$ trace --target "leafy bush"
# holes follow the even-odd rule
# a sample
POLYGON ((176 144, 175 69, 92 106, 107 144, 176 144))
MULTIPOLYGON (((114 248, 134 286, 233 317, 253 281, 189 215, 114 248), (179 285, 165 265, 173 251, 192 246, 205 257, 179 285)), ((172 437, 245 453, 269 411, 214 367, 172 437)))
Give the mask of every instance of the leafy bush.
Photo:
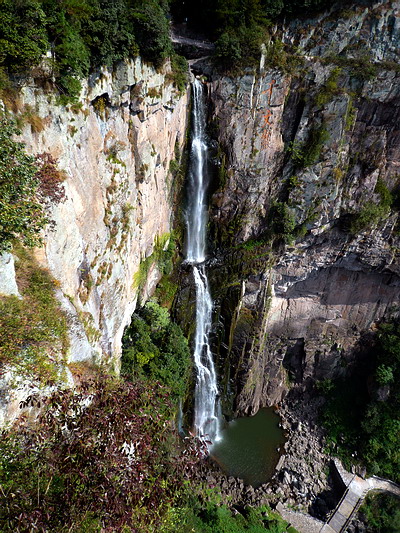
POLYGON ((64 172, 57 169, 57 160, 51 156, 51 154, 44 152, 36 156, 36 163, 39 167, 36 176, 39 181, 39 185, 38 192, 42 203, 50 204, 51 203, 58 203, 65 200, 65 189, 62 184, 65 180, 66 177, 64 172))
POLYGON ((37 174, 38 168, 35 162, 35 158, 26 154, 23 144, 14 140, 14 136, 20 134, 13 121, 5 116, 0 116, 0 252, 9 249, 13 240, 19 239, 27 246, 37 245, 41 242, 40 233, 49 220, 42 206, 37 198, 37 194, 39 186, 39 179, 37 174))
POLYGON ((13 72, 31 67, 33 65, 38 64, 49 48, 49 43, 46 30, 46 18, 41 2, 37 0, 26 0, 23 2, 15 2, 11 0, 3 0, 1 4, 0 17, 0 65, 13 72))
POLYGON ((367 521, 368 531, 371 533, 399 533, 400 529, 400 509, 399 500, 394 496, 387 494, 377 494, 375 495, 368 495, 359 512, 363 521, 367 521))
POLYGON ((168 275, 172 272, 173 264, 172 259, 175 253, 175 247, 176 245, 174 235, 169 233, 166 233, 160 236, 156 235, 153 253, 140 263, 139 270, 135 273, 134 278, 133 285, 140 291, 146 281, 149 270, 152 265, 156 263, 162 275, 168 275))
POLYGON ((295 141, 289 144, 288 148, 287 148, 294 163, 300 168, 306 168, 318 162, 325 143, 329 138, 329 134, 324 124, 312 127, 309 133, 307 140, 303 142, 299 142, 295 141))
POLYGON ((227 29, 219 38, 215 44, 215 51, 214 56, 216 64, 224 71, 234 71, 239 68, 254 67, 259 63, 261 55, 261 46, 266 38, 266 33, 264 28, 254 23, 249 27, 242 24, 237 27, 227 29))
POLYGON ((378 179, 374 192, 379 195, 379 205, 371 201, 366 202, 359 212, 351 215, 349 227, 349 231, 354 234, 356 234, 378 223, 389 215, 394 200, 392 195, 384 182, 380 179, 378 179))
POLYGON ((187 340, 184 336, 179 326, 171 321, 168 310, 160 306, 154 301, 150 300, 139 312, 133 315, 131 323, 124 335, 124 346, 122 360, 122 374, 132 379, 136 376, 145 377, 150 380, 158 380, 168 386, 172 391, 174 398, 182 397, 187 390, 188 376, 191 358, 187 340))
POLYGON ((197 459, 196 448, 188 446, 185 455, 180 454, 170 428, 171 404, 167 390, 155 382, 151 387, 140 382, 133 383, 100 378, 82 384, 80 390, 60 390, 47 400, 35 428, 22 425, 11 434, 4 431, 0 434, 0 523, 3 532, 26 531, 52 531, 60 533, 72 531, 91 532, 159 532, 171 507, 179 505, 186 490, 185 478, 189 475, 197 459))
POLYGON ((339 455, 350 465, 355 455, 367 468, 369 473, 387 477, 395 481, 400 481, 400 455, 398 447, 398 437, 400 430, 400 393, 394 385, 400 378, 400 324, 395 321, 380 325, 375 341, 368 356, 368 364, 364 363, 355 371, 354 375, 346 380, 334 383, 334 387, 327 392, 328 401, 322 417, 335 453, 339 455), (384 400, 378 393, 385 388, 384 400))
POLYGON ((341 70, 339 67, 334 67, 330 73, 327 80, 322 87, 319 93, 317 94, 315 103, 319 107, 323 106, 331 100, 336 95, 341 93, 342 89, 338 85, 338 81, 341 70))
POLYGON ((291 50, 289 46, 279 40, 275 39, 269 43, 266 49, 266 65, 280 70, 287 73, 294 73, 298 67, 303 64, 303 58, 295 51, 291 50))
MULTIPOLYGON (((198 502, 193 501, 191 509, 187 508, 181 509, 180 514, 175 526, 176 528, 174 533, 184 533, 189 530, 198 533, 283 533, 290 530, 287 529, 287 523, 265 506, 254 508, 248 507, 244 510, 232 512, 230 508, 225 505, 219 506, 212 502, 199 506, 198 502)), ((291 532, 296 533, 296 530, 292 527, 291 532)))
MULTIPOLYGON (((172 51, 169 35, 169 25, 165 0, 153 0, 144 3, 139 0, 116 0, 112 2, 105 0, 68 0, 61 2, 54 0, 24 0, 20 2, 3 0, 0 16, 0 89, 8 86, 8 75, 29 69, 40 64, 45 54, 52 50, 52 59, 46 63, 51 66, 61 97, 58 102, 64 105, 75 101, 81 89, 80 80, 88 75, 90 68, 106 65, 110 66, 116 62, 136 55, 140 52, 145 59, 159 66, 172 51)), ((43 69, 42 76, 47 76, 43 69)))
POLYGON ((164 60, 172 53, 172 46, 169 34, 169 24, 164 11, 160 5, 154 0, 149 0, 147 3, 137 2, 133 14, 133 23, 137 40, 143 58, 153 63, 157 66, 161 65, 164 60))
POLYGON ((173 54, 171 57, 171 67, 172 71, 170 75, 167 76, 180 93, 184 92, 188 83, 188 64, 186 58, 177 54, 173 54))
POLYGON ((274 201, 271 206, 268 217, 268 227, 271 232, 276 235, 283 238, 286 243, 291 243, 294 238, 294 232, 296 225, 293 212, 286 203, 274 201))

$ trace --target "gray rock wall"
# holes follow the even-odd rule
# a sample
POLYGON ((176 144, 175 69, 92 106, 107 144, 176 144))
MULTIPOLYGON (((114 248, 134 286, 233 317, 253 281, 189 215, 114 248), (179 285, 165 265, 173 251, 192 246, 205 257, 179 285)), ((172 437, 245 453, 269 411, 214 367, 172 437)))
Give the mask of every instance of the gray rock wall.
POLYGON ((400 4, 391 2, 331 12, 311 21, 296 22, 285 28, 276 28, 275 38, 297 47, 302 64, 286 73, 268 64, 268 54, 261 72, 228 77, 212 76, 210 90, 224 166, 223 179, 213 197, 211 212, 217 241, 224 250, 221 261, 231 261, 239 249, 247 249, 244 259, 252 264, 243 277, 243 267, 240 263, 231 279, 244 279, 244 292, 236 291, 236 312, 223 313, 232 291, 219 292, 221 320, 225 328, 225 346, 220 356, 229 362, 230 377, 236 382, 236 411, 254 413, 260 406, 278 403, 288 389, 288 377, 296 382, 337 377, 350 368, 361 336, 384 317, 397 316, 400 302, 398 209, 396 205, 355 232, 348 231, 353 220, 368 206, 382 204, 379 186, 396 193, 399 185, 400 149, 399 111, 400 107, 399 72, 393 62, 397 60, 400 40, 396 15, 400 4), (283 203, 296 228, 293 238, 286 239, 286 244, 275 235, 271 249, 272 211, 274 201, 283 203), (324 129, 323 143, 306 164, 295 157, 297 150, 311 154, 314 132, 324 129))

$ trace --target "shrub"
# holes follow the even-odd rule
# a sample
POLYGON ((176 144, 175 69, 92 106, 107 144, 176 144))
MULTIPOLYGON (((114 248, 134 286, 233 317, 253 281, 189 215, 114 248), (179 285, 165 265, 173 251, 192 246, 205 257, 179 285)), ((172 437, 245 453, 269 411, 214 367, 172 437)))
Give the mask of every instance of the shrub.
POLYGON ((43 203, 59 203, 65 200, 65 189, 62 183, 65 181, 66 177, 65 173, 57 169, 57 159, 53 158, 49 153, 45 152, 36 156, 36 162, 39 168, 36 175, 39 181, 39 187, 38 192, 43 203))
POLYGON ((268 216, 268 227, 271 232, 279 237, 283 238, 284 241, 289 244, 294 240, 294 232, 296 225, 293 212, 285 202, 272 202, 268 216))
POLYGON ((294 141, 289 144, 287 150, 290 154, 291 158, 296 166, 300 168, 306 168, 318 162, 325 143, 329 138, 329 134, 324 123, 318 126, 313 126, 310 130, 307 140, 303 142, 294 141))
POLYGON ((339 67, 334 67, 330 73, 327 80, 316 97, 315 103, 319 107, 321 107, 327 103, 336 95, 342 92, 338 85, 338 81, 341 70, 339 67))
POLYGON ((137 41, 143 58, 153 63, 159 67, 163 62, 172 52, 172 47, 169 35, 169 23, 161 6, 155 0, 150 0, 144 4, 141 2, 137 2, 135 8, 132 13, 133 19, 133 25, 137 41))
POLYGON ((372 533, 379 533, 383 532, 388 533, 398 533, 400 530, 400 508, 398 500, 396 497, 388 494, 376 494, 372 495, 368 495, 359 512, 363 520, 367 522, 368 530, 372 533))
POLYGON ((400 456, 398 452, 398 437, 400 429, 400 418, 399 414, 400 394, 394 385, 400 378, 400 326, 398 320, 380 325, 373 341, 369 341, 370 351, 363 355, 367 356, 349 378, 332 383, 334 387, 326 391, 328 399, 322 417, 334 453, 339 456, 350 466, 354 461, 355 456, 366 466, 369 473, 387 477, 396 482, 400 481, 400 456), (380 400, 377 391, 383 385, 388 388, 385 401, 380 400))
POLYGON ((34 429, 23 425, 12 434, 0 433, 0 521, 4 532, 39 530, 63 532, 74 531, 88 532, 109 531, 143 531, 154 533, 159 531, 171 506, 177 506, 185 492, 185 479, 197 461, 195 448, 187 448, 184 457, 179 451, 170 429, 171 404, 168 390, 156 383, 150 387, 140 382, 135 383, 116 381, 100 377, 92 381, 83 383, 80 389, 59 391, 46 400, 42 413, 34 429))
POLYGON ((191 358, 187 340, 178 325, 172 322, 167 309, 160 306, 154 301, 150 300, 139 312, 133 315, 131 323, 124 335, 124 347, 122 359, 122 374, 128 377, 138 376, 145 377, 150 380, 158 380, 168 386, 172 391, 174 398, 182 397, 186 393, 189 367, 191 358))
POLYGON ((35 158, 26 154, 23 144, 14 140, 14 136, 20 134, 13 121, 5 116, 0 116, 0 252, 9 249, 13 240, 20 239, 25 245, 34 246, 41 243, 40 233, 49 220, 42 205, 37 200, 39 181, 37 173, 38 168, 35 162, 35 158))
POLYGON ((230 28, 223 32, 215 44, 215 49, 214 58, 217 65, 224 71, 234 71, 238 69, 253 67, 259 64, 261 53, 261 45, 266 39, 266 34, 265 29, 257 24, 253 23, 249 26, 242 24, 230 28))
POLYGON ((374 192, 379 195, 379 205, 371 201, 365 203, 365 204, 358 213, 351 215, 349 227, 349 231, 354 234, 356 234, 378 223, 390 214, 390 210, 394 200, 392 195, 384 182, 378 178, 374 192))
POLYGON ((188 75, 189 69, 187 61, 184 57, 174 53, 171 57, 171 66, 172 72, 167 77, 173 84, 181 94, 185 91, 188 83, 188 75))
POLYGON ((15 2, 11 0, 3 0, 1 4, 0 17, 0 65, 11 71, 17 71, 28 69, 33 65, 37 65, 49 48, 49 43, 45 26, 46 24, 46 18, 41 2, 37 0, 27 0, 23 2, 15 2))
POLYGON ((352 234, 357 234, 369 227, 378 223, 382 219, 389 215, 389 209, 385 206, 378 205, 369 200, 364 206, 357 214, 353 215, 350 223, 349 230, 352 234))

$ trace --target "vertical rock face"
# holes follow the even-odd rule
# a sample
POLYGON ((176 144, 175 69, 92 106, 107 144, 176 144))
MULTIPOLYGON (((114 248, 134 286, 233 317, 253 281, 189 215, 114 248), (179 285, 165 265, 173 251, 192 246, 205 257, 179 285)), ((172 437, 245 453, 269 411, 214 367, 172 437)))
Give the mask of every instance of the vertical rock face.
MULTIPOLYGON (((54 224, 45 234, 44 248, 36 252, 42 264, 47 266, 59 283, 59 296, 69 318, 71 342, 69 358, 71 362, 87 360, 118 363, 123 330, 129 322, 138 297, 138 284, 135 278, 140 262, 152 254, 156 239, 170 232, 172 213, 172 178, 169 172, 170 162, 178 157, 185 141, 188 95, 180 95, 172 85, 168 64, 161 73, 138 60, 120 64, 113 70, 105 70, 93 76, 84 87, 78 105, 61 106, 56 104, 55 97, 39 87, 23 86, 18 106, 35 114, 37 126, 25 124, 22 136, 28 151, 33 154, 46 152, 58 159, 58 168, 65 171, 66 202, 53 206, 51 214, 54 224)), ((146 289, 150 293, 160 276, 157 267, 152 267, 146 289)))
POLYGON ((220 186, 212 200, 212 215, 217 239, 225 250, 220 259, 219 268, 241 253, 238 269, 243 273, 243 261, 249 264, 244 276, 243 290, 232 291, 227 279, 225 291, 219 288, 221 320, 225 325, 225 357, 229 360, 237 386, 237 412, 255 412, 261 405, 278 403, 287 389, 287 375, 296 382, 336 377, 344 373, 353 360, 360 337, 383 317, 397 316, 400 300, 398 208, 388 192, 396 197, 399 184, 400 150, 400 88, 397 62, 400 38, 396 15, 400 4, 391 2, 329 13, 315 20, 298 22, 277 30, 275 38, 297 47, 300 65, 285 72, 268 64, 268 49, 262 72, 231 77, 214 76, 211 82, 211 96, 222 156, 220 186), (237 308, 232 311, 232 297, 237 308))

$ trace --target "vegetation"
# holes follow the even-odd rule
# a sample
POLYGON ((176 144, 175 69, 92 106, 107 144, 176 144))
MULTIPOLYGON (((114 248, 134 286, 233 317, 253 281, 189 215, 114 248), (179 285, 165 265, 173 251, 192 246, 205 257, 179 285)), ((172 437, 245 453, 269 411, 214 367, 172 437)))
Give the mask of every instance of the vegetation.
POLYGON ((238 27, 244 25, 249 28, 256 24, 264 24, 275 19, 279 16, 285 16, 299 14, 312 14, 330 4, 325 0, 205 0, 182 2, 178 0, 172 0, 171 5, 172 14, 176 20, 187 20, 189 25, 201 31, 207 31, 214 37, 220 35, 227 29, 238 27))
POLYGON ((168 390, 156 383, 150 388, 147 384, 115 381, 101 377, 91 382, 85 382, 79 391, 59 391, 47 399, 35 428, 22 424, 12 433, 3 432, 0 436, 0 526, 2 532, 27 531, 82 532, 150 532, 168 531, 164 526, 171 508, 180 504, 186 489, 186 479, 197 460, 196 447, 187 447, 184 458, 179 451, 178 443, 170 428, 171 405, 168 390))
POLYGON ((0 89, 8 85, 7 77, 27 71, 34 66, 43 66, 41 76, 46 77, 46 72, 49 68, 55 77, 57 86, 61 93, 67 97, 62 103, 73 100, 79 93, 81 88, 80 79, 87 76, 91 68, 103 65, 111 65, 116 62, 140 54, 145 60, 153 62, 157 67, 173 51, 169 37, 168 0, 149 0, 144 3, 139 0, 116 0, 111 3, 104 0, 64 0, 60 2, 53 0, 23 0, 18 2, 3 0, 0 18, 0 41, 1 45, 0 62, 0 89), (50 51, 51 55, 44 68, 43 58, 50 51))
POLYGON ((140 291, 146 281, 149 270, 152 265, 156 263, 162 275, 169 275, 172 271, 173 266, 172 259, 174 255, 176 245, 174 235, 169 233, 166 233, 160 236, 156 236, 153 252, 150 256, 140 263, 139 270, 134 276, 133 284, 140 291))
POLYGON ((395 386, 400 378, 400 324, 396 321, 380 325, 374 344, 365 361, 350 378, 334 383, 327 392, 327 402, 322 418, 327 431, 332 450, 350 464, 359 458, 366 466, 369 473, 389 478, 396 482, 400 482, 400 456, 398 436, 400 429, 400 393, 395 386))
POLYGON ((172 392, 174 398, 182 398, 187 391, 190 365, 191 358, 187 340, 184 336, 179 326, 171 321, 168 310, 158 304, 153 300, 149 300, 143 308, 133 315, 131 322, 124 335, 124 347, 122 359, 122 374, 131 379, 139 377, 152 381, 157 380, 168 386, 172 392))
POLYGON ((271 205, 268 218, 268 228, 273 234, 283 239, 285 243, 289 244, 292 243, 295 237, 295 229, 296 225, 293 212, 285 202, 279 202, 275 201, 271 205))
POLYGON ((369 533, 400 533, 400 505, 399 499, 387 494, 377 494, 375 495, 368 495, 359 512, 362 520, 367 522, 369 533))
POLYGON ((243 510, 234 512, 225 505, 217 505, 212 502, 208 502, 200 506, 198 501, 193 501, 191 507, 180 509, 177 515, 176 526, 176 533, 185 533, 189 531, 197 533, 285 533, 297 533, 293 527, 287 527, 287 523, 265 506, 258 508, 253 508, 249 507, 243 510))
MULTIPOLYGON (((195 2, 181 2, 177 0, 172 0, 171 10, 175 20, 180 21, 186 20, 191 27, 202 32, 209 32, 209 37, 216 41, 215 57, 217 65, 223 70, 232 71, 246 67, 253 67, 259 62, 261 44, 269 42, 267 31, 276 17, 299 13, 311 13, 327 4, 326 0, 202 0, 195 2)), ((278 41, 269 46, 267 54, 268 63, 285 71, 291 70, 300 63, 293 51, 287 53, 282 43, 278 41)))
POLYGON ((366 202, 359 212, 351 215, 348 228, 351 233, 356 234, 378 223, 383 219, 389 216, 391 208, 394 202, 394 198, 383 181, 378 179, 374 192, 379 198, 379 203, 377 204, 372 201, 366 202))
POLYGON ((38 265, 31 252, 19 246, 15 246, 14 251, 18 259, 16 263, 16 273, 19 291, 24 298, 20 299, 16 296, 0 296, 0 370, 10 365, 17 370, 18 374, 23 376, 36 377, 42 384, 47 384, 60 378, 60 353, 64 354, 68 345, 66 319, 54 294, 55 282, 47 271, 38 265))
POLYGON ((41 243, 40 233, 49 220, 38 198, 38 191, 40 180, 37 174, 38 168, 34 157, 30 156, 25 152, 23 144, 14 140, 14 136, 20 133, 13 121, 3 114, 0 118, 0 252, 10 249, 12 241, 18 237, 25 245, 32 246, 41 243))
POLYGON ((315 104, 320 107, 331 101, 334 96, 341 93, 342 91, 338 84, 338 81, 341 71, 340 67, 334 67, 329 75, 327 80, 317 95, 315 104))
POLYGON ((310 131, 307 140, 300 142, 295 141, 289 144, 288 151, 295 165, 300 168, 306 168, 316 163, 319 159, 325 143, 329 138, 329 134, 324 123, 318 126, 313 126, 310 131))

